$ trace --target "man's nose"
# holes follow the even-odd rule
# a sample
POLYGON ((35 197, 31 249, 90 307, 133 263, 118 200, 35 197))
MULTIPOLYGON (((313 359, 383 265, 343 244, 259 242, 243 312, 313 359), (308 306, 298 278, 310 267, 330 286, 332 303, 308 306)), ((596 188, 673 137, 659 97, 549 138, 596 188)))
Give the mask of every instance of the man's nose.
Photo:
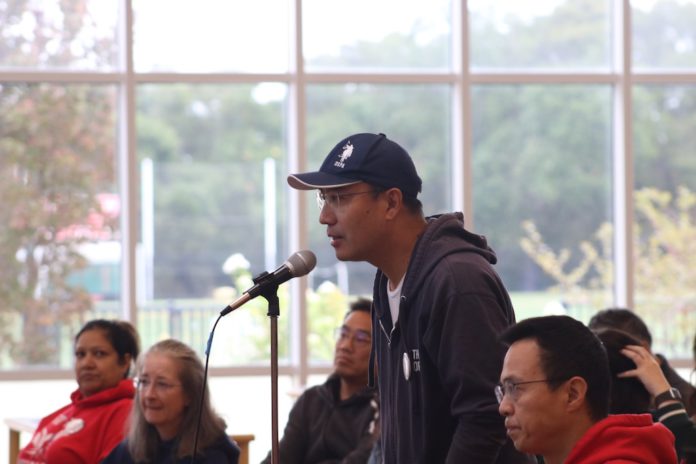
POLYGON ((513 404, 512 406, 512 401, 509 400, 507 395, 504 395, 499 405, 498 410, 500 415, 506 417, 512 414, 513 404))
POLYGON ((329 205, 325 203, 320 210, 319 219, 320 224, 325 224, 323 225, 331 224, 335 223, 335 215, 333 209, 329 205))
POLYGON ((354 348, 354 341, 353 336, 348 335, 344 336, 343 336, 338 340, 337 345, 339 349, 350 351, 354 348))

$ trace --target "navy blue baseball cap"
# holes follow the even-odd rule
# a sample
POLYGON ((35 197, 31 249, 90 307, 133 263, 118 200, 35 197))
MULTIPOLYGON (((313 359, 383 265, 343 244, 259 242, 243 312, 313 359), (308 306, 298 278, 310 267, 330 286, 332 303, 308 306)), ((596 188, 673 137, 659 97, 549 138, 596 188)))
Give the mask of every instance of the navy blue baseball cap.
POLYGON ((336 145, 327 156, 318 171, 288 175, 287 181, 291 187, 301 190, 321 189, 341 187, 361 182, 365 182, 383 188, 399 188, 405 197, 416 198, 422 187, 422 182, 417 173, 414 163, 406 150, 383 134, 359 133, 345 138, 336 145))

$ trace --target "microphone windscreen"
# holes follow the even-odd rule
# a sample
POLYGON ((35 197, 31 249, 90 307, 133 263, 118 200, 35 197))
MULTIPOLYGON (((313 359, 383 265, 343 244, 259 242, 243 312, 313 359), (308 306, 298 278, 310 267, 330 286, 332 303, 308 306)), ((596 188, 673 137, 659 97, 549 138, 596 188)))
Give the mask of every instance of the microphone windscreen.
POLYGON ((286 263, 285 263, 293 277, 298 277, 306 275, 312 270, 313 270, 316 264, 316 256, 311 250, 302 250, 295 253, 287 259, 286 263))

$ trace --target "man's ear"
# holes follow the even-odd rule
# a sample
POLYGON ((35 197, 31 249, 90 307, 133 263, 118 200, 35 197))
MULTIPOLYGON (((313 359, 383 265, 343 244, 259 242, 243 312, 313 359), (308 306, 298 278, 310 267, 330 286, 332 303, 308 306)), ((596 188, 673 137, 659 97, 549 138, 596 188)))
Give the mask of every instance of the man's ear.
POLYGON ((401 190, 397 188, 391 188, 384 192, 385 197, 387 201, 387 206, 386 215, 387 219, 393 219, 401 209, 403 206, 403 196, 401 190))
POLYGON ((585 406, 586 402, 587 384, 584 378, 576 376, 566 382, 567 400, 567 406, 569 410, 574 411, 585 406))

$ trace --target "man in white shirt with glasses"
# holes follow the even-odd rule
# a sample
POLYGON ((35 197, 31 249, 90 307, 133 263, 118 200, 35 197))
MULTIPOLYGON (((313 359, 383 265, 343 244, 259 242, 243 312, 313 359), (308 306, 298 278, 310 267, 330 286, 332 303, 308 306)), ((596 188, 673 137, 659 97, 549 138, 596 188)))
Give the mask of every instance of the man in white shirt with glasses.
POLYGON ((517 452, 507 438, 493 392, 506 350, 496 337, 515 321, 514 311, 506 289, 493 267, 498 259, 485 237, 465 230, 463 214, 456 212, 425 217, 419 195, 422 189, 422 181, 408 152, 384 134, 360 133, 348 136, 336 144, 317 171, 289 175, 287 181, 292 188, 317 191, 320 209, 319 222, 326 226, 326 232, 337 259, 344 261, 366 261, 377 268, 373 290, 373 359, 377 372, 380 401, 380 435, 383 464, 496 463, 515 464, 531 461, 528 457, 517 452))

